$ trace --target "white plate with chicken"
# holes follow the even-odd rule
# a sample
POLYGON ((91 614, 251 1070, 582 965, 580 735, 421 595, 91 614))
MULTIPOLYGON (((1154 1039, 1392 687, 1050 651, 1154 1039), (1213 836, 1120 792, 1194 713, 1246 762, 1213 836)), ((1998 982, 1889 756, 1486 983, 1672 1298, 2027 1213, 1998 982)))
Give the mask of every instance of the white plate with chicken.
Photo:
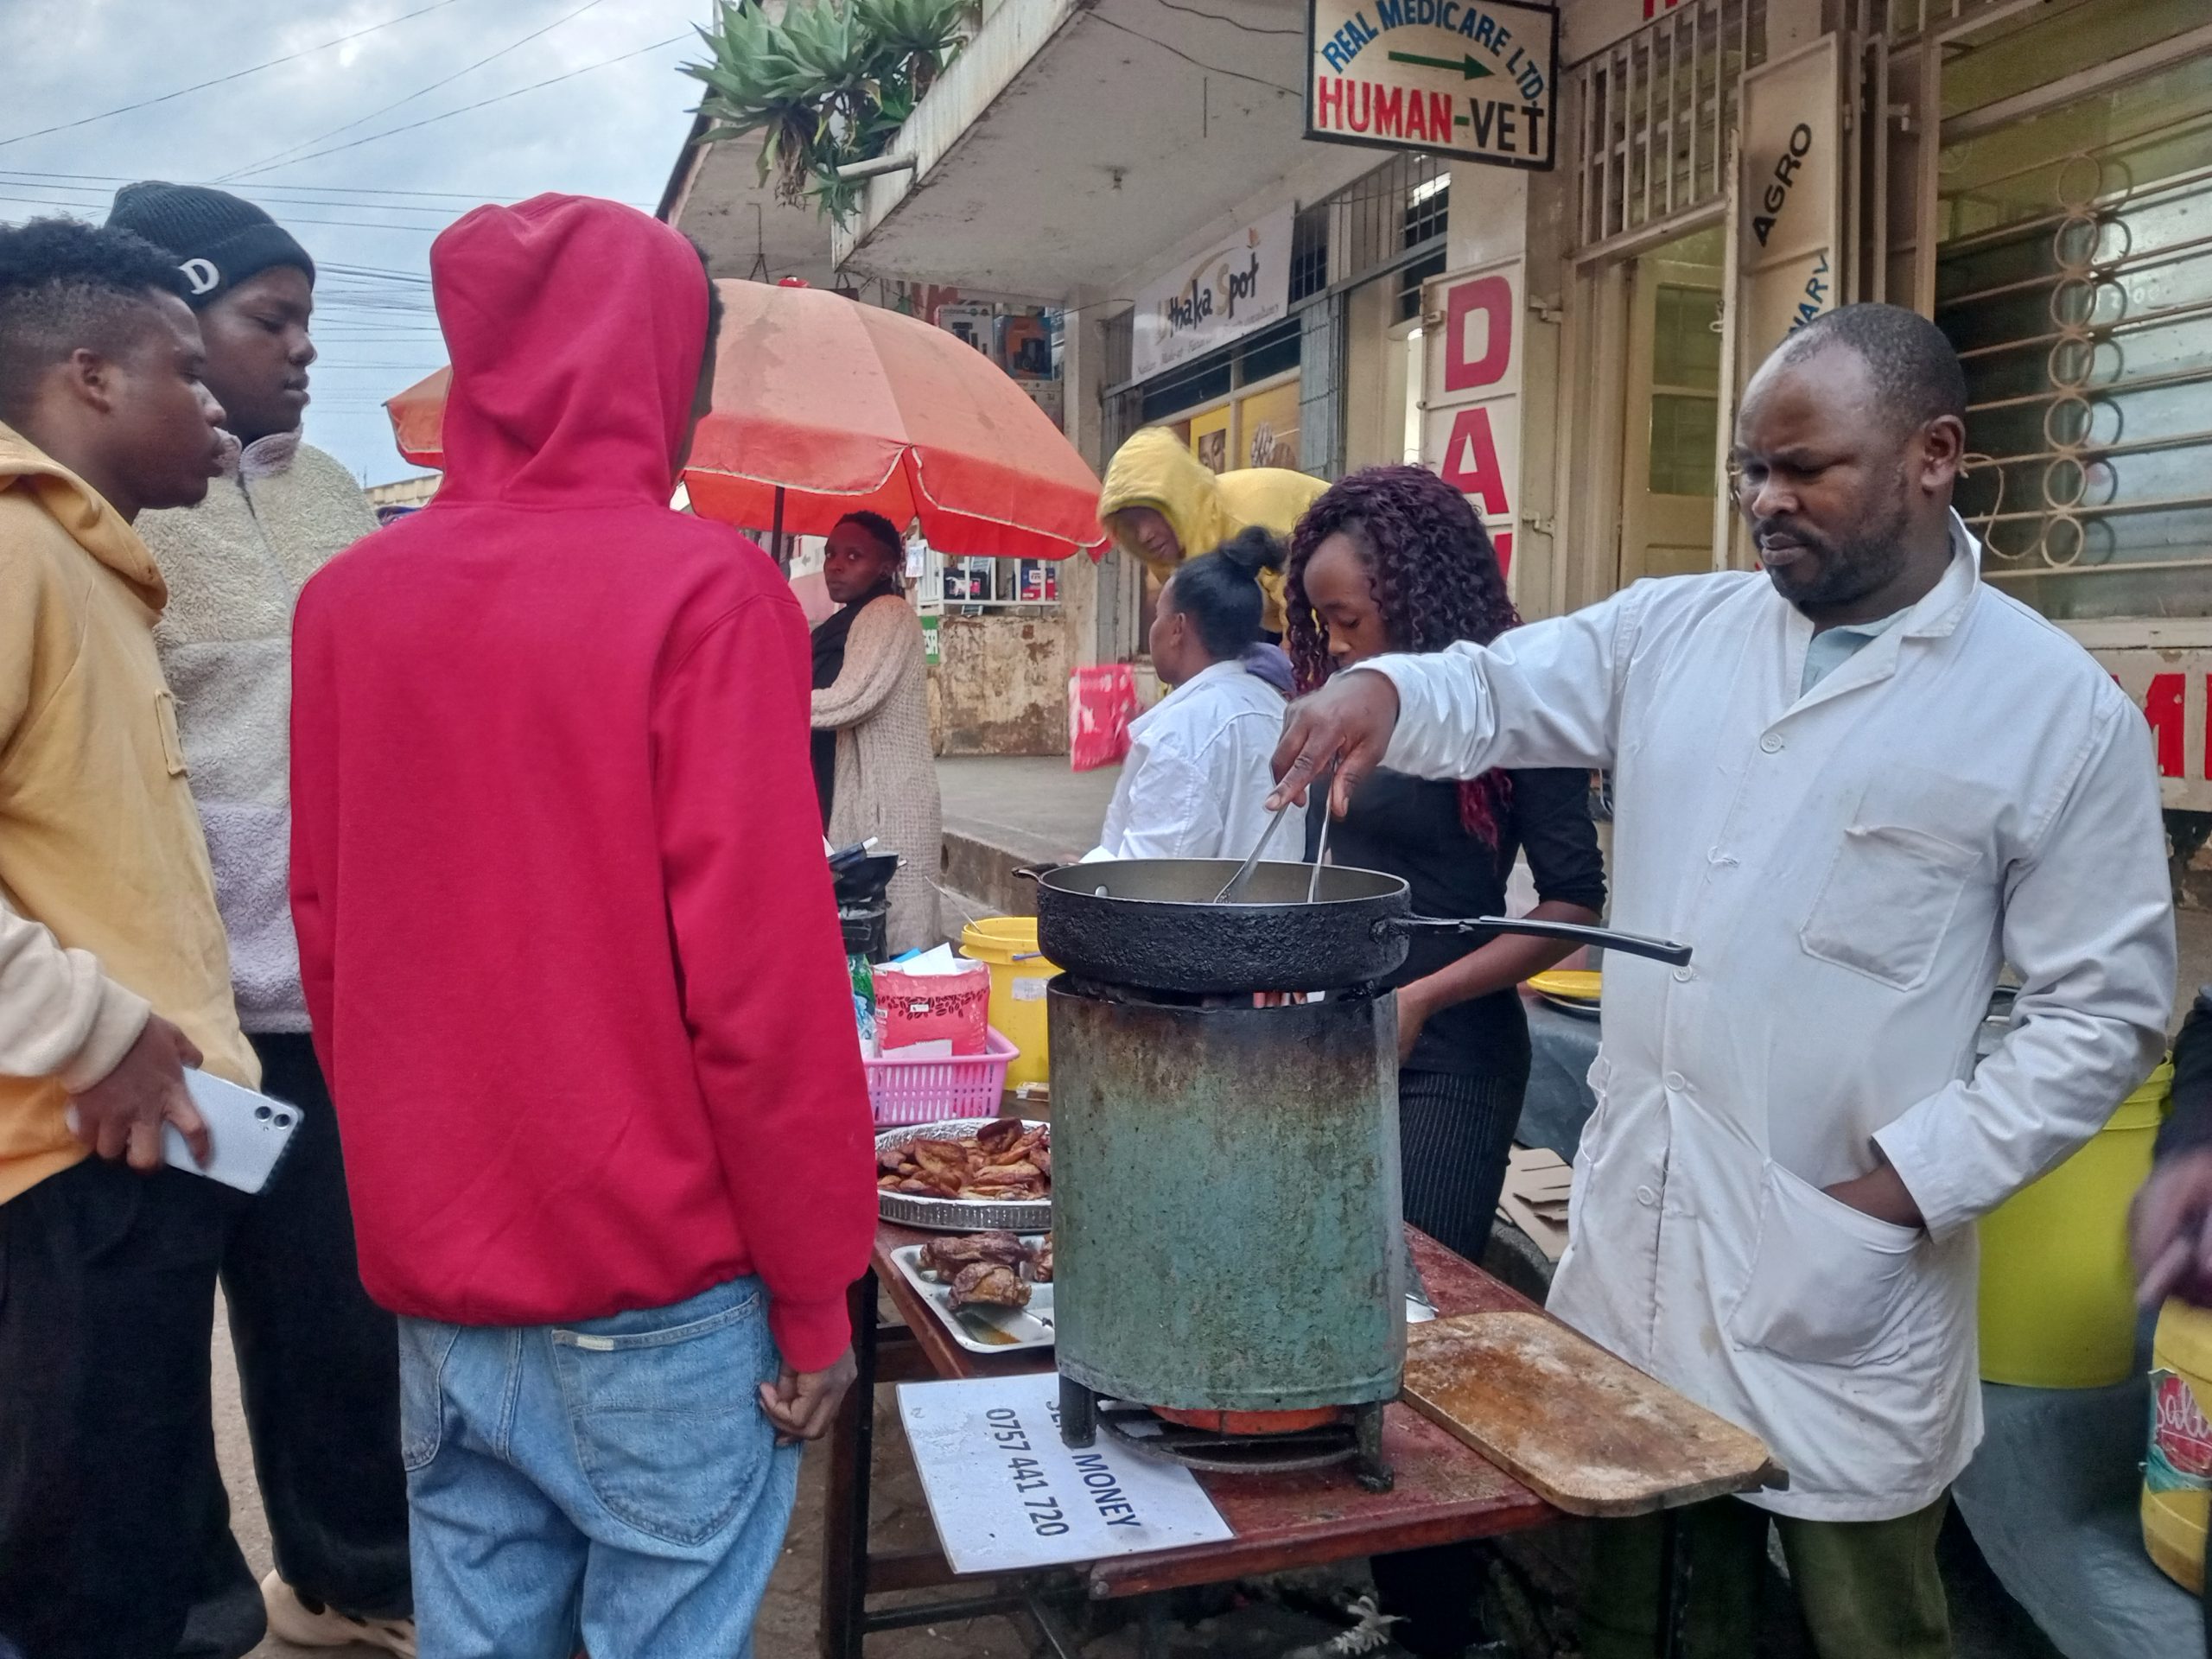
POLYGON ((894 1250, 892 1260, 962 1347, 981 1355, 1052 1348, 1053 1344, 1051 1235, 1020 1236, 1000 1230, 944 1237, 894 1250))

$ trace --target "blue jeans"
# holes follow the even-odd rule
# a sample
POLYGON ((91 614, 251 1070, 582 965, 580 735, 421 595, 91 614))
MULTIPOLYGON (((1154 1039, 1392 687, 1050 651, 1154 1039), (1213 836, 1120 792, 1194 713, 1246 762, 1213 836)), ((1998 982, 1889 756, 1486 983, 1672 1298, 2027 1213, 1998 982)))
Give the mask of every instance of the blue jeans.
POLYGON ((766 1292, 757 1279, 744 1277, 676 1305, 557 1326, 495 1329, 401 1319, 402 1452, 408 1476, 416 1608, 421 1659, 571 1659, 581 1646, 595 1659, 681 1655, 750 1656, 753 1621, 794 1502, 799 1448, 779 1446, 758 1401, 758 1385, 777 1376, 780 1362, 766 1323, 766 1292))

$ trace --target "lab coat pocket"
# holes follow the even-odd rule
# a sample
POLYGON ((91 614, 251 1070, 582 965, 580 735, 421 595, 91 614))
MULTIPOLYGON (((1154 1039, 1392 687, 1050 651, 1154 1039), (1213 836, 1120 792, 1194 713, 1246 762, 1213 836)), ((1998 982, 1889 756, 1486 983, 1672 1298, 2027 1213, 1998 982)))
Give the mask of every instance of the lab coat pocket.
POLYGON ((1776 1165, 1768 1164, 1762 1184, 1757 1238, 1747 1281, 1726 1323, 1734 1342, 1788 1360, 1839 1365, 1879 1363, 1896 1358, 1906 1347, 1911 1306, 1919 1290, 1924 1234, 1855 1211, 1776 1165))
POLYGON ((1913 990, 1926 980, 1979 855, 1942 836, 1902 824, 1860 822, 1847 827, 1799 937, 1807 953, 1871 977, 1899 990, 1913 990))

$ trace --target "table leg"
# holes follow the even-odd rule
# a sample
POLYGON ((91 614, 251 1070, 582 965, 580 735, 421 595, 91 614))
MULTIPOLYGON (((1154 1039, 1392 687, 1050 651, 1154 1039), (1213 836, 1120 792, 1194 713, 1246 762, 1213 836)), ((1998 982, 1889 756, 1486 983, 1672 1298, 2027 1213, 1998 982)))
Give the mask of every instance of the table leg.
POLYGON ((1072 1449, 1087 1449, 1096 1443, 1097 1397, 1090 1389, 1064 1374, 1059 1378, 1060 1432, 1063 1444, 1072 1449))
POLYGON ((1657 1643, 1657 1659, 1688 1659, 1687 1626, 1693 1571, 1692 1553, 1681 1509, 1669 1509, 1662 1512, 1660 1614, 1657 1643))
POLYGON ((823 1659, 861 1659, 866 1607, 878 1304, 878 1281, 872 1269, 852 1287, 849 1299, 856 1371, 830 1436, 828 1483, 825 1508, 820 1650, 823 1659))

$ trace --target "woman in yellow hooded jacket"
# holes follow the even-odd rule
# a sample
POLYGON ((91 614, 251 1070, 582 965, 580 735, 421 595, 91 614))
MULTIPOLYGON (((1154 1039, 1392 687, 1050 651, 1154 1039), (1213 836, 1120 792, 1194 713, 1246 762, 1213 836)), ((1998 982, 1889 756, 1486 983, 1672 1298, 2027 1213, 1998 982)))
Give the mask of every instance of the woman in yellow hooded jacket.
MULTIPOLYGON (((1114 455, 1105 473, 1099 505, 1101 523, 1123 550, 1141 562, 1164 582, 1183 560, 1210 551, 1254 525, 1287 540, 1303 512, 1328 488, 1327 481, 1300 472, 1273 467, 1240 469, 1216 475, 1168 428, 1147 427, 1133 435, 1114 455)), ((1264 630, 1278 639, 1285 629, 1282 578, 1279 570, 1262 573, 1264 630)))

